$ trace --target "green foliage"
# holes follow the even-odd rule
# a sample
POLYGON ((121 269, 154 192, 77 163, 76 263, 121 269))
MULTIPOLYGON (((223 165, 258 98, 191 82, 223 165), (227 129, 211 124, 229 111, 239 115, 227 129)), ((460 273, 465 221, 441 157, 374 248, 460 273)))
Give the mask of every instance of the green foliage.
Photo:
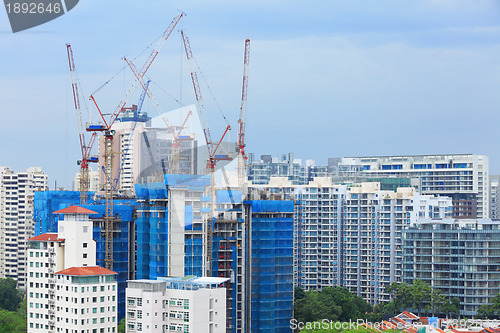
POLYGON ((493 297, 491 301, 491 305, 486 304, 480 306, 477 312, 476 318, 483 319, 499 319, 500 317, 500 294, 499 294, 494 297, 493 297))
POLYGON ((320 291, 311 291, 305 292, 300 288, 295 288, 294 318, 301 322, 312 322, 324 319, 335 321, 344 321, 355 320, 359 318, 363 318, 364 314, 371 311, 371 306, 367 303, 362 298, 351 293, 346 288, 336 287, 327 287, 320 291))
POLYGON ((27 311, 26 300, 25 296, 23 300, 20 304, 16 312, 8 311, 4 309, 0 309, 0 333, 23 333, 27 332, 27 311))
POLYGON ((415 311, 419 316, 425 311, 426 314, 435 315, 443 313, 459 315, 460 309, 460 303, 458 299, 454 300, 446 300, 446 298, 439 289, 433 289, 422 280, 417 280, 411 285, 404 283, 393 283, 386 287, 385 291, 390 294, 393 300, 383 306, 382 313, 387 314, 395 314, 405 310, 415 311))
POLYGON ((16 289, 17 283, 14 279, 10 278, 0 279, 0 308, 9 311, 16 311, 23 298, 23 293, 16 289))
POLYGON ((124 318, 119 322, 118 329, 118 333, 125 333, 126 331, 126 326, 125 328, 126 322, 125 318, 124 318))
POLYGON ((433 289, 430 296, 430 299, 426 307, 427 313, 432 314, 433 316, 441 312, 443 304, 444 304, 446 299, 439 289, 433 289))
POLYGON ((431 300, 432 288, 423 281, 421 280, 416 280, 410 288, 410 293, 412 300, 413 309, 417 309, 418 315, 420 316, 422 310, 422 306, 426 303, 429 303, 431 300))

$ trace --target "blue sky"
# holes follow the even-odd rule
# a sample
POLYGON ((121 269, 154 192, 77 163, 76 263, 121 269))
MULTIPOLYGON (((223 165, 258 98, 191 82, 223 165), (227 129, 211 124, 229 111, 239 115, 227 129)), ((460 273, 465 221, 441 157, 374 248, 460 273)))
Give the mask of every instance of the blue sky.
MULTIPOLYGON (((130 70, 118 71, 125 65, 121 57, 136 58, 137 66, 142 64, 150 51, 143 52, 166 28, 179 9, 188 14, 177 28, 183 28, 190 39, 194 55, 215 97, 215 104, 206 85, 202 85, 211 131, 215 137, 225 128, 217 104, 234 127, 232 139, 236 138, 236 122, 239 112, 244 38, 251 38, 251 50, 247 115, 247 152, 277 155, 292 152, 299 158, 325 163, 328 157, 368 155, 468 153, 489 155, 491 173, 500 173, 499 141, 500 107, 500 2, 493 0, 413 0, 291 1, 114 1, 81 0, 73 10, 57 19, 24 32, 11 34, 5 10, 0 10, 0 163, 20 172, 30 166, 41 166, 49 176, 52 188, 56 179, 59 185, 68 186, 78 169, 75 161, 79 158, 77 126, 72 100, 65 44, 71 42, 85 98, 119 71, 113 80, 95 95, 104 109, 115 108, 133 78, 130 70)), ((194 97, 181 47, 181 40, 176 29, 147 73, 155 83, 152 88, 163 109, 167 110, 194 103, 194 97)), ((144 108, 154 115, 156 111, 147 101, 144 108)))

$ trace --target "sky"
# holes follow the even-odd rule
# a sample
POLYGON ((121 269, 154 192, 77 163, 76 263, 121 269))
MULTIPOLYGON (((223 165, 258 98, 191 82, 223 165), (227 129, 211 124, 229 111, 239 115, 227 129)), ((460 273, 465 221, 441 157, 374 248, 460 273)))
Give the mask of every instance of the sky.
MULTIPOLYGON (((138 68, 142 65, 160 36, 180 10, 186 13, 164 45, 147 74, 152 81, 150 86, 164 111, 195 103, 187 62, 183 53, 179 29, 183 29, 190 40, 192 51, 201 71, 200 80, 208 123, 213 137, 220 136, 226 125, 223 114, 233 128, 230 139, 234 142, 241 100, 244 40, 251 38, 246 134, 247 152, 280 156, 292 151, 296 158, 316 160, 316 164, 326 164, 328 157, 386 155, 473 153, 490 156, 490 174, 500 174, 500 158, 498 144, 500 140, 500 3, 496 0, 426 0, 274 1, 178 0, 118 1, 81 0, 76 7, 61 17, 23 32, 12 34, 5 9, 0 10, 0 164, 19 172, 31 166, 40 166, 48 175, 51 189, 56 185, 69 188, 78 168, 76 162, 80 157, 77 122, 72 102, 71 82, 65 44, 71 43, 82 92, 82 106, 90 106, 88 96, 93 93, 102 110, 114 110, 134 79, 122 58, 132 59, 138 68)), ((143 110, 155 116, 158 112, 146 100, 143 110)), ((138 91, 127 104, 138 103, 138 91)), ((85 116, 95 119, 95 108, 89 108, 91 114, 85 116)))

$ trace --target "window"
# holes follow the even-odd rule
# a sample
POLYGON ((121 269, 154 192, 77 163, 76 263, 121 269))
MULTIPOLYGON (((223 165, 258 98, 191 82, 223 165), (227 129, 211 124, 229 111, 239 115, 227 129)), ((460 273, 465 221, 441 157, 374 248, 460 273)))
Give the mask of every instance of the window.
POLYGON ((83 253, 83 258, 87 258, 87 253, 83 253))
POLYGON ((86 233, 88 232, 88 226, 83 226, 83 232, 86 233))
POLYGON ((87 248, 87 243, 83 243, 83 248, 87 248))
POLYGON ((138 298, 137 301, 137 306, 142 306, 142 298, 138 298))

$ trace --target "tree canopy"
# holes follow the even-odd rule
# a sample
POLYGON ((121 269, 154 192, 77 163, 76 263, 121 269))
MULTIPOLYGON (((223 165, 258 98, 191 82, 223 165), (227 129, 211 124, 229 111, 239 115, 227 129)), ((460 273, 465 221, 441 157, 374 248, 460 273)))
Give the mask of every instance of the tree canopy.
POLYGON ((477 312, 476 318, 485 319, 499 319, 500 317, 500 294, 499 294, 492 298, 491 303, 493 304, 485 304, 480 306, 477 312))
POLYGON ((364 314, 371 311, 371 305, 366 302, 362 298, 351 293, 346 288, 336 287, 327 287, 319 291, 311 291, 305 292, 300 288, 295 288, 294 318, 302 322, 312 322, 325 319, 336 321, 344 321, 355 320, 364 316, 364 314))
POLYGON ((4 279, 0 279, 0 308, 9 311, 15 311, 18 309, 19 305, 23 299, 23 293, 16 289, 17 283, 14 279, 10 278, 6 278, 4 279))
POLYGON ((23 333, 27 331, 27 307, 26 298, 23 291, 16 290, 17 282, 11 278, 7 278, 5 279, 0 279, 0 333, 23 333))
POLYGON ((393 283, 386 287, 385 291, 390 294, 393 300, 383 306, 382 312, 386 314, 395 314, 405 310, 415 311, 419 316, 424 313, 431 315, 445 314, 448 316, 458 316, 460 312, 460 302, 458 298, 446 299, 439 289, 433 289, 422 280, 416 280, 412 285, 405 283, 393 283))

